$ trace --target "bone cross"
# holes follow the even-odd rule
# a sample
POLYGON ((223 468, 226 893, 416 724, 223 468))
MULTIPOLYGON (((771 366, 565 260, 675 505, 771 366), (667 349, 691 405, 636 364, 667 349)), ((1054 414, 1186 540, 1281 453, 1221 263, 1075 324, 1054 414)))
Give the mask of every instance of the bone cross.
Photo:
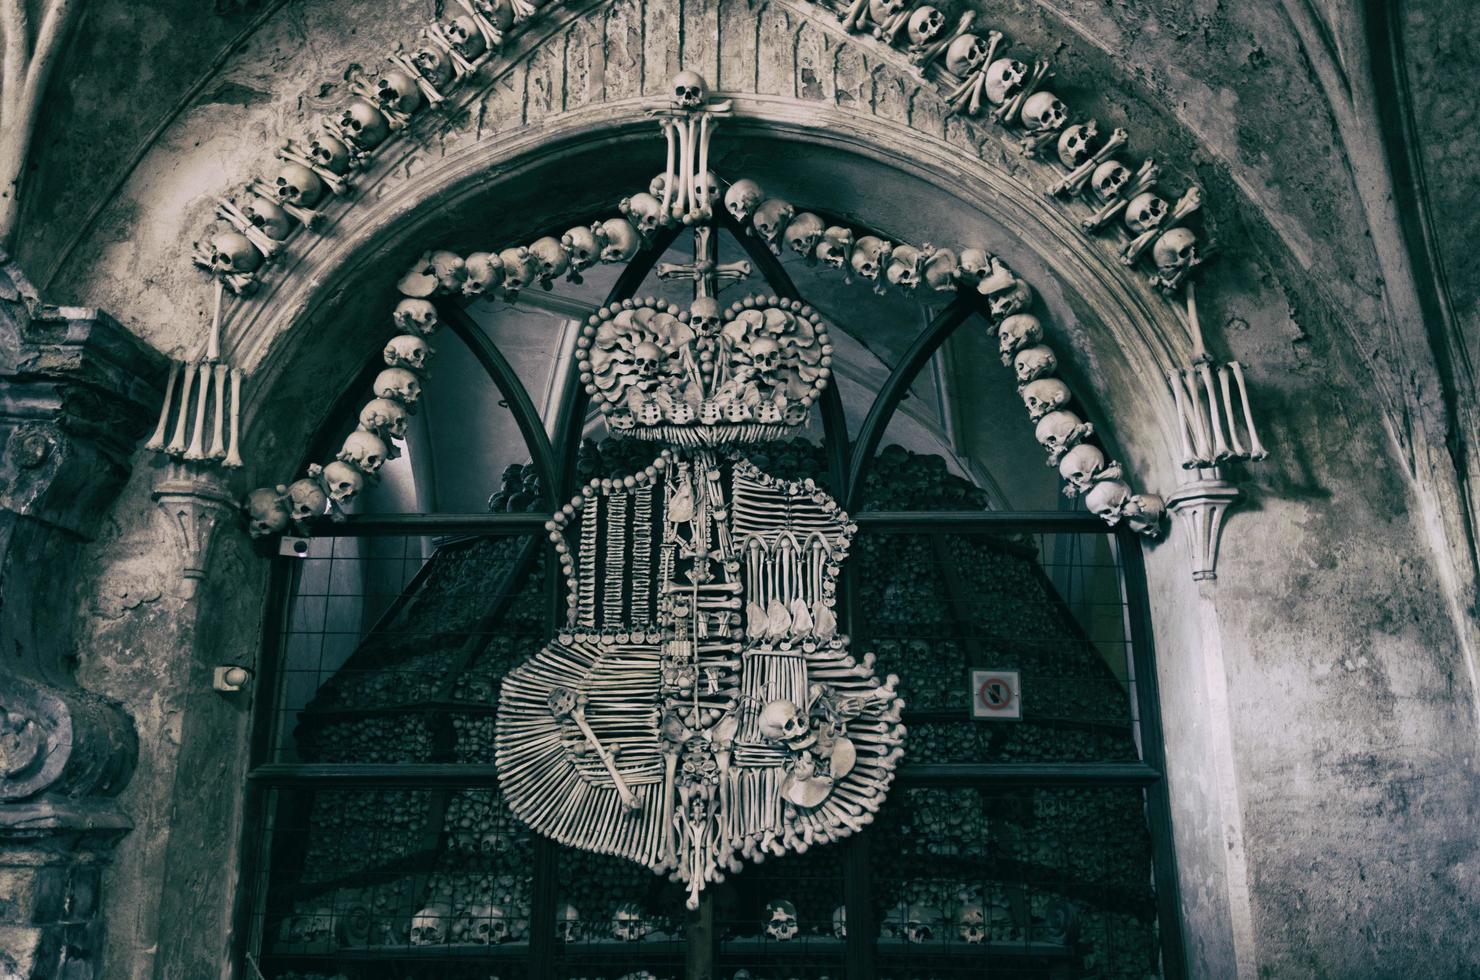
POLYGON ((709 226, 696 226, 694 237, 694 261, 690 263, 659 263, 656 270, 660 279, 694 281, 696 298, 715 296, 719 288, 726 284, 746 280, 753 272, 749 262, 718 263, 715 259, 712 230, 709 226))

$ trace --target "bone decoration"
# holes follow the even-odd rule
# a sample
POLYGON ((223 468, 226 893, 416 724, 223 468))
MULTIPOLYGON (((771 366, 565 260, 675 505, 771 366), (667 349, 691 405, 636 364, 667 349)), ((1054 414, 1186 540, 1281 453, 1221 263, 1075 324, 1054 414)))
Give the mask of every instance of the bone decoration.
POLYGON ((242 370, 224 362, 221 355, 221 312, 225 282, 218 279, 215 292, 215 308, 204 351, 198 360, 172 360, 157 426, 144 448, 189 463, 214 464, 229 468, 240 468, 243 464, 240 448, 242 370))

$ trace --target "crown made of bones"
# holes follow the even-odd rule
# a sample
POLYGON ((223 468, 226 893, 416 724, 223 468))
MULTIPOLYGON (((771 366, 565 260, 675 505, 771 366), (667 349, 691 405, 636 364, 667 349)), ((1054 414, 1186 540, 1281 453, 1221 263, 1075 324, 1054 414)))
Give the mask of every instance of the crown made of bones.
POLYGON ((714 298, 697 298, 687 311, 660 299, 634 299, 603 307, 589 318, 578 343, 577 360, 581 380, 613 430, 637 437, 694 446, 759 442, 783 436, 787 430, 805 424, 810 409, 830 380, 833 349, 820 313, 799 301, 756 295, 722 309, 714 298))

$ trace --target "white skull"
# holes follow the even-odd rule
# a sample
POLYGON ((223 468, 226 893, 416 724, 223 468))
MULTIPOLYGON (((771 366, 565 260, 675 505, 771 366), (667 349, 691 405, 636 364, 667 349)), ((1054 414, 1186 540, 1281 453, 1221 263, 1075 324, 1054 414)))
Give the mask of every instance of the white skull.
POLYGON ((1166 231, 1157 239, 1152 252, 1153 260, 1163 280, 1175 278, 1199 262, 1196 252, 1197 237, 1192 230, 1179 226, 1166 231))
POLYGON ((661 202, 650 193, 641 192, 619 202, 619 209, 635 226, 640 234, 645 238, 651 236, 657 229, 663 217, 661 202))
POLYGON ((891 253, 886 275, 886 279, 890 284, 903 289, 912 291, 919 285, 925 255, 919 249, 909 244, 902 244, 895 247, 891 253))
POLYGON ((359 425, 366 430, 380 433, 384 437, 405 440, 409 417, 405 408, 398 402, 384 398, 376 398, 368 402, 359 415, 359 425))
POLYGON ((467 276, 466 263, 462 257, 448 250, 435 250, 428 255, 428 266, 437 283, 438 289, 445 293, 459 293, 467 276))
POLYGON ((397 329, 404 331, 414 331, 428 336, 435 331, 439 324, 437 311, 435 305, 430 300, 414 298, 403 298, 396 306, 393 313, 393 322, 397 329))
POLYGON ((816 257, 826 265, 834 269, 843 270, 848 266, 854 243, 854 237, 851 229, 841 226, 829 226, 824 232, 815 249, 816 257))
POLYGON ((337 505, 342 506, 350 502, 364 489, 364 477, 359 470, 342 461, 336 460, 323 467, 319 476, 331 500, 337 505))
POLYGON ((982 944, 986 938, 985 916, 981 906, 973 903, 967 903, 958 909, 956 917, 957 932, 960 939, 969 944, 982 944))
POLYGON ((529 246, 529 251, 539 265, 539 279, 547 289, 553 281, 565 272, 569 265, 570 254, 561 241, 552 236, 546 236, 537 240, 529 246))
POLYGON ((877 280, 892 251, 892 245, 874 236, 864 236, 857 240, 852 253, 851 260, 853 271, 866 280, 877 280))
POLYGON ((762 238, 779 254, 779 244, 782 236, 796 212, 794 207, 789 203, 780 199, 774 198, 765 201, 756 209, 753 221, 755 228, 762 238))
POLYGON ((254 226, 261 229, 270 238, 275 241, 283 241, 292 230, 293 223, 286 211, 276 204, 257 195, 253 195, 242 205, 242 211, 254 226))
POLYGON ((1097 135, 1097 124, 1091 121, 1087 123, 1072 125, 1063 130, 1058 140, 1057 151, 1060 161, 1065 168, 1074 169, 1091 158, 1090 144, 1097 135))
POLYGON ((1043 328, 1037 317, 1030 314, 1015 314, 1004 319, 999 326, 999 352, 1004 366, 1012 365, 1015 352, 1028 346, 1040 343, 1043 337, 1043 328))
POLYGON ((725 195, 725 206, 736 222, 741 225, 746 224, 764 198, 764 191, 755 181, 747 178, 737 181, 730 186, 725 195))
POLYGON ((717 336, 722 326, 722 318, 717 300, 711 297, 702 297, 693 301, 690 308, 689 326, 698 337, 707 339, 717 336))
POLYGON ((1000 58, 993 62, 987 70, 985 89, 985 93, 989 101, 996 105, 1002 105, 1018 91, 1026 78, 1028 69, 1025 63, 1009 58, 1000 58))
POLYGON ((481 251, 470 253, 464 261, 466 277, 462 284, 462 291, 465 296, 474 297, 483 295, 489 290, 498 287, 503 279, 502 263, 498 256, 492 252, 481 251))
POLYGON ((1003 318, 1019 312, 1032 301, 1032 289, 1000 259, 993 256, 990 260, 990 274, 978 283, 978 292, 988 297, 990 311, 995 317, 1003 318))
POLYGON ((788 247, 796 254, 805 258, 811 258, 826 228, 825 224, 821 218, 811 212, 804 212, 793 217, 786 227, 785 238, 788 247))
POLYGON ((513 294, 533 283, 539 274, 539 263, 526 246, 507 248, 499 253, 499 260, 504 270, 503 287, 507 293, 513 294))
POLYGON ((423 373, 428 367, 428 360, 435 352, 422 337, 409 334, 394 336, 383 350, 383 360, 389 367, 402 367, 423 373))
POLYGON ((746 351, 749 360, 755 370, 758 377, 768 383, 776 383, 775 376, 780 364, 781 351, 779 344, 772 338, 763 336, 751 342, 746 351))
POLYGON ((377 434, 361 429, 356 429, 347 436, 336 458, 342 462, 349 463, 367 475, 377 473, 386 460, 388 452, 386 444, 377 434))
POLYGON ((1051 375, 1057 370, 1057 358, 1052 348, 1041 344, 1019 350, 1014 360, 1014 369, 1019 383, 1024 384, 1042 377, 1051 375))
POLYGON ((1049 465, 1057 466, 1065 453, 1093 433, 1093 426, 1080 420, 1079 416, 1069 411, 1061 410, 1051 412, 1038 421, 1035 431, 1035 438, 1048 451, 1049 465))
POLYGON ((593 265, 599 260, 605 237, 604 233, 598 236, 602 226, 598 224, 591 226, 577 226, 570 229, 562 236, 561 243, 567 251, 569 258, 570 279, 574 282, 580 282, 579 273, 593 265))
POLYGON ((466 941, 479 945, 492 945, 504 943, 513 938, 512 916, 509 910, 502 906, 494 904, 479 904, 468 907, 464 923, 463 936, 466 941))
POLYGON ((477 59, 486 49, 486 43, 481 32, 474 21, 466 15, 458 15, 443 25, 443 31, 450 44, 460 55, 469 60, 477 59))
POLYGON ((556 912, 556 934, 559 941, 568 943, 574 942, 580 938, 580 914, 578 908, 566 902, 556 912))
POLYGON ((242 273, 253 271, 262 265, 263 255, 246 236, 234 231, 223 231, 212 236, 209 243, 210 261, 213 268, 220 272, 242 273))
POLYGON ((605 220, 601 225, 603 243, 600 260, 607 263, 623 263, 629 261, 637 252, 641 244, 640 236, 631 222, 625 216, 605 220))
POLYGON ((980 68, 988 53, 989 47, 983 39, 975 34, 965 33, 955 38, 948 47, 944 59, 947 70, 958 77, 963 78, 980 68))
POLYGON ((758 719, 758 727, 761 734, 769 740, 790 743, 804 738, 808 732, 808 721, 796 704, 785 697, 770 701, 762 710, 758 719))
POLYGON ((832 932, 836 939, 846 939, 846 905, 840 905, 834 911, 832 915, 832 932))
POLYGON ((327 504, 327 496, 319 481, 312 478, 306 478, 295 481, 286 487, 284 495, 290 507, 290 517, 296 523, 301 523, 322 515, 327 504))
POLYGON ((451 81, 454 73, 452 63, 443 51, 433 43, 421 43, 411 57, 412 63, 418 72, 436 89, 440 89, 451 81))
POLYGON ((354 99, 343 109, 337 121, 341 131, 361 147, 365 149, 372 149, 384 141, 389 135, 389 125, 387 119, 376 107, 361 99, 354 99))
POLYGON ((1039 90, 1023 102, 1021 117, 1025 128, 1034 132, 1044 132, 1056 130, 1067 122, 1067 106, 1050 92, 1039 90))
POLYGON ((918 8, 912 13, 908 22, 907 32, 912 46, 919 48, 927 46, 939 38, 945 26, 945 16, 937 7, 925 5, 918 8))
POLYGON ((252 538, 262 538, 282 532, 287 528, 291 514, 282 499, 282 491, 274 488, 258 488, 248 494, 243 504, 248 520, 249 532, 252 538))
MULTIPOLYGON (((1122 506, 1123 515, 1131 529, 1141 534, 1154 537, 1160 534, 1160 526, 1165 514, 1166 506, 1164 499, 1160 495, 1147 493, 1132 495, 1122 506)), ((1087 504, 1095 511, 1092 501, 1093 491, 1087 498, 1087 504)), ((1101 485, 1118 481, 1103 481, 1101 485)))
POLYGON ((618 906, 613 915, 611 927, 613 937, 619 940, 633 942, 643 939, 649 933, 649 926, 644 920, 640 907, 634 903, 628 902, 618 906))
POLYGON ((1117 197, 1129 182, 1132 176, 1131 171, 1119 161, 1112 159, 1100 164, 1095 170, 1091 178, 1091 186, 1096 197, 1103 203, 1117 197))
POLYGON ((977 284, 989 273, 991 256, 984 250, 979 248, 968 248, 961 251, 959 259, 959 269, 958 280, 971 285, 977 284))
POLYGON ((320 199, 325 191, 325 186, 321 178, 309 168, 298 163, 290 162, 284 165, 276 178, 275 187, 279 200, 305 208, 312 208, 320 199))
POLYGON ((432 904, 417 912, 411 921, 410 944, 418 946, 440 945, 447 941, 451 917, 450 908, 444 904, 432 904))
POLYGON ((707 84, 702 76, 693 71, 685 70, 675 74, 672 83, 673 100, 678 107, 688 110, 698 109, 704 104, 707 92, 707 84))
POLYGON ((342 175, 348 172, 350 165, 350 149, 340 140, 325 133, 311 138, 309 145, 309 155, 314 162, 337 175, 342 175))
POLYGON ((940 911, 932 906, 914 905, 909 908, 905 926, 905 938, 912 943, 924 943, 935 939, 935 933, 943 917, 940 911))
POLYGON ((959 261, 954 251, 947 248, 938 248, 926 261, 923 278, 926 285, 937 291, 954 291, 959 275, 959 261))
POLYGON ((1100 448, 1087 444, 1080 444, 1069 450, 1064 456, 1059 465, 1060 476, 1069 484, 1065 487, 1065 494, 1073 496, 1087 492, 1106 466, 1106 459, 1100 448))
POLYGON ((1033 381, 1019 389, 1019 394, 1029 411, 1030 419, 1036 422, 1049 413, 1065 407, 1071 399, 1071 394, 1064 382, 1056 378, 1044 378, 1033 381))
POLYGON ((1122 481, 1112 479, 1096 482, 1085 496, 1085 503, 1089 510, 1103 519, 1107 524, 1116 525, 1126 514, 1126 509, 1132 495, 1129 486, 1122 481))
POLYGON ((1133 233, 1141 234, 1160 226, 1167 214, 1169 206, 1165 200, 1150 192, 1145 192, 1132 199, 1126 208, 1124 220, 1126 225, 1133 233))
POLYGON ((402 113, 413 113, 422 103, 421 93, 415 81, 404 71, 393 69, 387 71, 378 78, 376 84, 376 98, 381 108, 402 113))
POLYGON ((634 365, 637 369, 638 378, 645 382, 656 382, 665 372, 665 367, 668 355, 663 349, 653 342, 642 342, 634 348, 634 365))
POLYGON ((377 397, 396 400, 409 408, 415 405, 421 394, 421 382, 414 373, 404 368, 388 368, 378 374, 373 385, 373 391, 377 397))
POLYGON ((765 912, 766 916, 765 931, 770 938, 780 941, 789 941, 798 934, 798 921, 795 906, 789 900, 779 899, 768 902, 765 912))

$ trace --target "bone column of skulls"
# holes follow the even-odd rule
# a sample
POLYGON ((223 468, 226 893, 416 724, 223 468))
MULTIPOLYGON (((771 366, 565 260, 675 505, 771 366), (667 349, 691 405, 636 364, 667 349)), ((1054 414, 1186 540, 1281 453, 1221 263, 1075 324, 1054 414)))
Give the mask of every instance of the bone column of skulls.
POLYGON ((215 277, 213 311, 203 354, 196 360, 172 360, 156 428, 145 445, 146 449, 192 463, 215 464, 230 468, 241 468, 240 438, 242 370, 223 362, 221 352, 223 299, 226 286, 221 275, 215 277))

